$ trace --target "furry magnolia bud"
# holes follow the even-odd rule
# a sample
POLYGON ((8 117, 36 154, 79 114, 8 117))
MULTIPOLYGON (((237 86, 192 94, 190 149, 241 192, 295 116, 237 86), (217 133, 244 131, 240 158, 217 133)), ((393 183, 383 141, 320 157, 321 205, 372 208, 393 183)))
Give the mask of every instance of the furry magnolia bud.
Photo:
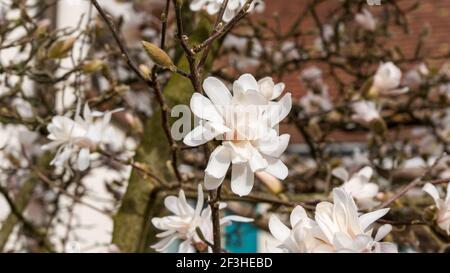
POLYGON ((103 61, 99 59, 93 59, 95 60, 91 60, 85 63, 82 68, 83 72, 88 73, 93 73, 101 70, 104 66, 105 65, 103 61))
POLYGON ((171 59, 166 52, 161 49, 157 46, 152 43, 147 42, 142 40, 142 44, 147 53, 152 60, 154 62, 158 65, 162 67, 167 68, 174 72, 178 69, 176 67, 173 63, 171 59))
POLYGON ((61 59, 66 57, 68 53, 72 48, 77 38, 73 37, 69 37, 69 38, 62 40, 60 40, 53 44, 51 48, 48 51, 48 55, 47 53, 48 58, 53 59, 61 59))

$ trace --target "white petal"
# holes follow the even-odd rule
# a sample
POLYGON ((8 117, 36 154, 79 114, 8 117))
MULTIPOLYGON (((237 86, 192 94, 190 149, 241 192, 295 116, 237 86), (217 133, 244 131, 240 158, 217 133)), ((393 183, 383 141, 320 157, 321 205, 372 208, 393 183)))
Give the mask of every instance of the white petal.
POLYGON ((359 222, 362 229, 364 231, 372 224, 376 221, 381 218, 388 213, 389 209, 390 208, 384 208, 386 209, 382 209, 371 212, 364 214, 359 217, 359 222))
POLYGON ((194 147, 202 145, 209 141, 213 139, 217 136, 221 134, 220 132, 214 132, 206 126, 200 125, 199 125, 186 135, 183 140, 183 143, 189 146, 190 146, 194 147))
POLYGON ((240 3, 239 4, 239 0, 230 0, 228 3, 227 8, 233 10, 237 9, 238 8, 240 3))
POLYGON ((207 0, 193 0, 190 4, 190 9, 193 11, 198 11, 202 9, 205 4, 206 4, 207 0))
POLYGON ((244 196, 249 194, 251 191, 253 187, 254 183, 254 173, 253 173, 248 165, 248 164, 243 163, 245 164, 233 164, 232 168, 231 187, 232 191, 236 194, 240 196, 244 196))
POLYGON ((281 95, 285 88, 285 84, 283 83, 279 83, 275 85, 273 94, 271 98, 273 100, 277 98, 281 95))
POLYGON ((241 216, 235 215, 230 215, 226 216, 221 219, 220 220, 220 225, 226 225, 232 222, 232 221, 239 222, 253 222, 253 220, 254 219, 241 216))
POLYGON ((173 213, 177 215, 179 214, 178 205, 177 206, 178 200, 178 198, 174 196, 167 196, 164 200, 164 204, 167 209, 173 213))
POLYGON ((192 111, 197 117, 214 122, 218 123, 222 123, 224 122, 222 116, 220 115, 215 107, 209 99, 198 93, 194 93, 190 101, 190 107, 192 111))
POLYGON ((178 208, 181 214, 193 214, 194 212, 193 208, 188 204, 186 198, 185 194, 183 190, 181 190, 179 191, 178 202, 178 208))
POLYGON ((423 188, 423 192, 424 191, 427 193, 435 200, 436 204, 438 204, 438 200, 440 199, 438 190, 437 189, 434 185, 430 183, 426 183, 423 188))
POLYGON ((339 209, 341 206, 344 210, 345 217, 347 218, 347 222, 348 228, 356 234, 361 233, 364 228, 361 230, 359 223, 358 216, 358 209, 353 199, 349 193, 340 188, 333 189, 333 193, 334 209, 339 209))
POLYGON ((379 228, 376 235, 374 240, 376 241, 380 241, 390 233, 392 229, 392 226, 390 224, 386 224, 379 227, 379 228))
POLYGON ((380 243, 379 242, 380 252, 383 253, 398 253, 398 250, 396 245, 392 243, 384 242, 380 243))
POLYGON ((296 206, 291 213, 290 218, 290 222, 292 227, 294 227, 297 223, 303 219, 308 218, 308 217, 304 208, 300 206, 296 206))
POLYGON ((155 244, 150 247, 154 248, 156 251, 161 252, 165 252, 171 245, 175 240, 176 238, 176 236, 169 236, 171 237, 167 237, 161 240, 155 244))
POLYGON ((260 147, 260 151, 265 154, 269 156, 277 158, 281 156, 287 148, 289 144, 290 139, 290 135, 288 134, 284 134, 278 137, 269 139, 268 142, 265 142, 261 143, 260 147))
POLYGON ((373 169, 369 166, 367 166, 363 168, 357 173, 360 175, 364 177, 368 178, 369 181, 370 179, 371 178, 373 174, 373 169))
POLYGON ((287 226, 283 224, 277 216, 273 215, 271 215, 269 221, 268 226, 271 233, 275 238, 281 242, 284 242, 290 235, 291 231, 287 226))
POLYGON ((201 184, 199 184, 198 187, 197 199, 197 203, 195 211, 195 215, 199 217, 203 208, 204 200, 204 196, 201 184))
POLYGON ((90 153, 89 148, 83 148, 79 153, 77 161, 77 164, 78 170, 82 171, 86 170, 89 167, 90 163, 90 153))
POLYGON ((339 167, 332 170, 332 175, 338 178, 342 181, 345 182, 347 181, 349 177, 348 173, 345 168, 341 167, 339 167))
POLYGON ((251 167, 252 172, 257 172, 266 169, 268 165, 268 163, 259 152, 255 149, 252 151, 252 155, 249 161, 250 169, 251 167))
POLYGON ((270 115, 270 119, 272 127, 278 124, 285 118, 286 118, 291 110, 292 106, 292 102, 291 93, 288 93, 282 97, 278 102, 274 103, 275 107, 271 107, 272 110, 270 115))
POLYGON ((220 10, 221 4, 216 2, 211 2, 213 3, 209 3, 207 7, 207 12, 211 15, 215 14, 216 13, 220 10))
POLYGON ((211 153, 209 161, 207 167, 205 171, 208 175, 213 177, 216 178, 223 178, 226 174, 231 162, 231 156, 228 148, 222 145, 220 146, 219 146, 211 153))
MULTIPOLYGON (((232 98, 230 91, 228 89, 223 82, 222 83, 219 79, 212 77, 208 77, 203 83, 203 88, 206 93, 213 104, 217 107, 217 106, 230 105, 232 98)), ((221 109, 218 107, 218 109, 219 113, 223 113, 221 109)))
POLYGON ((255 91, 259 90, 258 86, 258 82, 256 80, 253 75, 247 73, 240 76, 238 80, 236 81, 244 91, 250 90, 254 90, 255 91))
POLYGON ((328 202, 320 202, 316 207, 315 220, 320 228, 320 231, 331 244, 334 238, 334 234, 339 231, 332 219, 333 204, 332 204, 328 202))
POLYGON ((205 189, 208 190, 214 190, 218 188, 222 183, 225 177, 226 176, 220 177, 222 178, 217 178, 210 176, 207 174, 205 174, 204 181, 205 189))
POLYGON ((163 238, 171 235, 175 233, 177 231, 173 229, 169 230, 167 230, 163 232, 156 234, 156 237, 159 238, 163 238))
POLYGON ((266 172, 279 179, 283 180, 287 177, 289 172, 287 166, 279 159, 274 158, 270 157, 263 157, 267 160, 268 164, 267 168, 265 170, 266 172))

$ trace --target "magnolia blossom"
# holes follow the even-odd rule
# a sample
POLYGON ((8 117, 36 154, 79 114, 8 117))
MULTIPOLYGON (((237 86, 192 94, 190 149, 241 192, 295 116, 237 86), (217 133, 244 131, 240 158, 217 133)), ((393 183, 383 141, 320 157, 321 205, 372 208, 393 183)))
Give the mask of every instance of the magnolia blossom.
POLYGON ((390 209, 383 209, 360 215, 358 215, 358 209, 352 197, 344 190, 336 187, 333 191, 333 197, 334 203, 322 202, 317 205, 314 220, 309 218, 304 209, 299 206, 295 208, 291 214, 290 219, 292 229, 290 229, 281 222, 276 216, 272 215, 269 221, 269 228, 274 237, 280 241, 279 249, 284 252, 376 252, 380 253, 397 252, 397 248, 395 244, 380 241, 393 229, 390 225, 384 225, 379 228, 374 238, 372 237, 373 229, 373 223, 385 215, 390 209))
POLYGON ((261 57, 265 50, 265 49, 259 40, 255 38, 240 37, 230 34, 225 37, 223 44, 223 48, 233 54, 229 54, 229 62, 231 66, 235 67, 239 70, 248 70, 248 68, 259 65, 261 61, 261 57))
POLYGON ((69 162, 73 160, 77 169, 81 171, 85 170, 89 167, 91 154, 103 141, 103 132, 110 121, 113 113, 121 110, 109 111, 104 113, 96 111, 92 112, 87 104, 84 107, 83 118, 77 113, 74 119, 64 116, 57 116, 53 117, 51 123, 46 127, 49 133, 48 138, 52 141, 41 148, 44 150, 50 150, 58 148, 55 156, 50 164, 61 167, 69 167, 69 162), (102 118, 100 123, 95 122, 95 118, 102 118))
POLYGON ((348 172, 342 167, 334 169, 332 172, 333 175, 344 181, 342 188, 348 193, 364 208, 369 208, 375 206, 378 202, 374 201, 374 199, 379 192, 379 188, 377 184, 369 182, 373 174, 373 170, 370 166, 366 166, 356 173, 350 178, 348 172))
POLYGON ((425 63, 421 63, 421 64, 410 70, 406 73, 404 78, 403 80, 403 84, 408 87, 413 89, 418 88, 429 74, 430 73, 428 68, 426 64, 425 63))
POLYGON ((356 22, 362 27, 366 30, 371 31, 375 31, 376 27, 376 21, 371 12, 366 9, 363 9, 361 13, 356 14, 355 19, 356 22))
POLYGON ((450 184, 447 185, 447 192, 445 200, 440 198, 439 193, 437 189, 433 184, 427 183, 422 189, 426 192, 434 199, 438 212, 437 220, 436 221, 439 227, 443 230, 449 235, 450 235, 450 184))
POLYGON ((7 170, 12 168, 16 169, 18 167, 26 167, 28 164, 27 160, 24 160, 24 153, 28 156, 38 155, 40 151, 35 149, 34 142, 38 139, 38 134, 29 130, 29 129, 22 125, 14 125, 10 124, 4 125, 0 123, 0 180, 4 178, 4 175, 2 174, 2 170, 7 170))
POLYGON ((372 87, 373 91, 391 95, 401 94, 408 91, 408 88, 397 89, 401 82, 402 74, 401 70, 391 62, 381 63, 374 77, 374 81, 372 87))
POLYGON ((317 93, 328 93, 328 87, 324 82, 322 76, 322 71, 318 68, 314 66, 306 69, 302 71, 300 78, 308 89, 310 89, 317 93))
MULTIPOLYGON (((197 202, 195 208, 191 207, 187 201, 183 190, 180 190, 178 197, 174 196, 167 196, 164 201, 165 206, 173 215, 160 218, 158 217, 152 218, 152 222, 155 227, 163 231, 155 236, 162 239, 151 247, 159 252, 167 252, 172 244, 177 240, 181 241, 178 248, 178 253, 192 253, 197 251, 195 250, 203 251, 207 249, 211 253, 211 249, 207 245, 213 243, 213 229, 210 205, 203 210, 204 200, 203 190, 199 183, 198 189, 197 202), (197 232, 197 228, 201 231, 201 235, 197 232), (205 242, 201 239, 208 240, 205 242), (204 238, 199 237, 203 235, 204 238)), ((250 222, 254 220, 252 219, 235 215, 229 215, 220 219, 220 225, 227 225, 233 221, 246 222, 250 222)), ((226 203, 220 203, 220 210, 226 207, 226 203)))
POLYGON ((301 98, 299 102, 302 107, 307 114, 310 114, 321 111, 327 111, 331 110, 333 106, 327 90, 326 89, 320 94, 316 94, 313 92, 309 91, 306 95, 301 98))
MULTIPOLYGON (((198 11, 205 8, 207 12, 211 15, 218 13, 221 7, 224 0, 193 0, 190 5, 190 9, 193 11, 198 11)), ((247 1, 248 0, 229 0, 223 16, 223 21, 228 22, 243 8, 247 1)), ((250 6, 249 12, 255 9, 259 12, 262 12, 264 9, 264 4, 263 0, 254 0, 250 6)))
POLYGON ((376 107, 375 103, 371 101, 359 101, 352 104, 352 109, 355 113, 351 116, 353 120, 366 126, 370 125, 374 120, 380 120, 381 118, 379 112, 376 107))
POLYGON ((254 181, 254 173, 264 171, 279 179, 284 179, 288 174, 288 169, 279 158, 288 146, 290 136, 286 134, 279 136, 275 128, 288 114, 292 108, 291 93, 286 94, 278 101, 272 101, 279 97, 286 86, 282 83, 275 84, 271 78, 265 78, 259 81, 249 74, 243 74, 233 85, 233 95, 221 81, 213 77, 207 78, 202 85, 209 98, 197 93, 192 96, 190 106, 195 116, 201 119, 201 124, 192 130, 184 139, 185 144, 191 146, 199 146, 217 137, 222 140, 222 145, 218 146, 212 153, 205 171, 205 188, 209 190, 216 189, 223 181, 231 164, 231 188, 233 192, 241 196, 249 194, 253 187, 254 181))

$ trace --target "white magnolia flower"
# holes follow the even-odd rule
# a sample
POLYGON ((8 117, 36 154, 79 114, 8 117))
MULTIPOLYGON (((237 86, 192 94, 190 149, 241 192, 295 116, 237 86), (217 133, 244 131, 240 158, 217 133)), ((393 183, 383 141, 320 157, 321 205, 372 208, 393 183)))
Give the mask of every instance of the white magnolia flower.
POLYGON ((379 191, 379 187, 377 184, 369 182, 373 174, 373 170, 370 166, 366 166, 356 173, 350 178, 348 173, 344 168, 340 167, 333 170, 332 174, 345 182, 341 187, 348 193, 364 208, 369 208, 374 207, 377 203, 374 199, 379 191))
POLYGON ((202 85, 209 99, 198 93, 192 96, 190 106, 194 114, 202 120, 200 125, 183 138, 185 144, 191 146, 199 146, 217 137, 223 140, 222 144, 213 151, 205 171, 205 188, 209 190, 216 189, 222 183, 231 164, 232 168, 231 177, 231 188, 233 192, 241 196, 249 194, 253 187, 254 181, 254 173, 264 171, 280 179, 286 178, 289 170, 279 158, 288 146, 290 136, 286 134, 279 136, 274 127, 287 116, 292 106, 291 96, 290 92, 276 102, 271 100, 278 98, 284 89, 284 84, 275 84, 271 78, 264 78, 258 82, 251 74, 243 74, 233 85, 233 96, 221 81, 212 77, 206 79, 202 85))
POLYGON ((315 219, 309 219, 303 209, 296 208, 291 215, 291 219, 292 231, 283 224, 274 216, 270 219, 269 228, 271 232, 282 244, 278 247, 287 252, 398 252, 395 244, 383 242, 379 242, 393 229, 390 225, 384 225, 379 228, 374 238, 372 237, 373 229, 372 227, 373 223, 385 215, 390 209, 383 209, 360 215, 358 215, 358 210, 356 205, 351 196, 341 188, 335 188, 333 191, 333 199, 334 203, 322 202, 316 206, 315 219))
POLYGON ((376 21, 371 12, 366 9, 363 9, 361 13, 356 14, 355 19, 356 22, 367 31, 375 31, 376 27, 376 21))
POLYGON ((76 113, 74 120, 64 116, 56 116, 52 118, 52 122, 47 127, 49 134, 47 137, 52 141, 41 148, 47 150, 51 150, 57 148, 57 152, 50 164, 62 167, 68 167, 69 161, 74 160, 76 168, 81 171, 85 170, 89 167, 91 154, 103 140, 103 132, 110 121, 113 113, 121 110, 108 111, 104 113, 95 111, 92 113, 87 103, 84 107, 83 117, 76 113), (101 123, 94 122, 97 117, 102 117, 101 123))
POLYGON ((360 123, 366 126, 369 125, 372 121, 381 119, 380 115, 375 103, 371 101, 359 101, 352 104, 352 109, 354 112, 353 116, 352 114, 352 119, 356 122, 360 123))
POLYGON ((436 204, 438 211, 437 223, 439 227, 443 230, 449 235, 450 235, 450 184, 447 185, 447 192, 445 200, 440 198, 439 193, 437 189, 433 184, 427 183, 423 188, 423 190, 429 194, 434 200, 436 204))
MULTIPOLYGON (((164 201, 165 206, 173 215, 160 218, 158 217, 152 218, 152 222, 155 227, 164 231, 155 236, 162 239, 151 247, 159 252, 167 252, 172 244, 177 240, 181 241, 178 248, 178 253, 192 253, 197 251, 195 250, 204 251, 207 247, 207 243, 201 239, 197 231, 199 228, 204 238, 211 245, 213 241, 213 229, 210 205, 203 210, 204 200, 203 190, 199 183, 198 189, 197 202, 195 208, 191 207, 187 201, 183 190, 180 190, 178 197, 172 196, 166 197, 164 201)), ((252 219, 235 215, 224 216, 220 221, 220 225, 228 225, 231 221, 248 222, 254 221, 252 219)), ((226 203, 220 203, 220 210, 226 207, 226 203)), ((211 252, 211 250, 208 246, 208 251, 211 252)))
MULTIPOLYGON (((193 11, 198 11, 205 8, 207 12, 211 15, 218 13, 221 7, 224 0, 193 0, 190 5, 190 9, 193 11)), ((223 21, 228 22, 243 8, 247 1, 248 0, 229 0, 223 16, 223 21)), ((249 11, 255 10, 261 13, 264 9, 264 4, 263 0, 254 0, 251 5, 249 11)))
POLYGON ((400 94, 407 92, 409 88, 404 88, 398 89, 401 82, 402 74, 401 70, 391 62, 381 63, 374 77, 374 81, 372 86, 376 91, 381 93, 393 95, 400 94))
POLYGON ((331 251, 331 248, 313 236, 313 229, 317 230, 318 226, 313 220, 308 217, 304 208, 297 205, 291 213, 290 218, 291 229, 281 222, 277 216, 271 215, 268 226, 271 233, 280 243, 277 248, 271 251, 272 252, 299 253, 327 252, 327 250, 331 251))

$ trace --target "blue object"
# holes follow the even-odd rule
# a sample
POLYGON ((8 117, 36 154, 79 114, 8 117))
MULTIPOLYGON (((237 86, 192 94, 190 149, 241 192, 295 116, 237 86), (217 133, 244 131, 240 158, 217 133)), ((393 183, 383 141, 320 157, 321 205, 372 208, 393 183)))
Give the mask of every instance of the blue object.
POLYGON ((232 222, 232 224, 225 227, 225 249, 232 253, 257 253, 257 234, 258 230, 253 224, 249 223, 236 222, 232 222))

